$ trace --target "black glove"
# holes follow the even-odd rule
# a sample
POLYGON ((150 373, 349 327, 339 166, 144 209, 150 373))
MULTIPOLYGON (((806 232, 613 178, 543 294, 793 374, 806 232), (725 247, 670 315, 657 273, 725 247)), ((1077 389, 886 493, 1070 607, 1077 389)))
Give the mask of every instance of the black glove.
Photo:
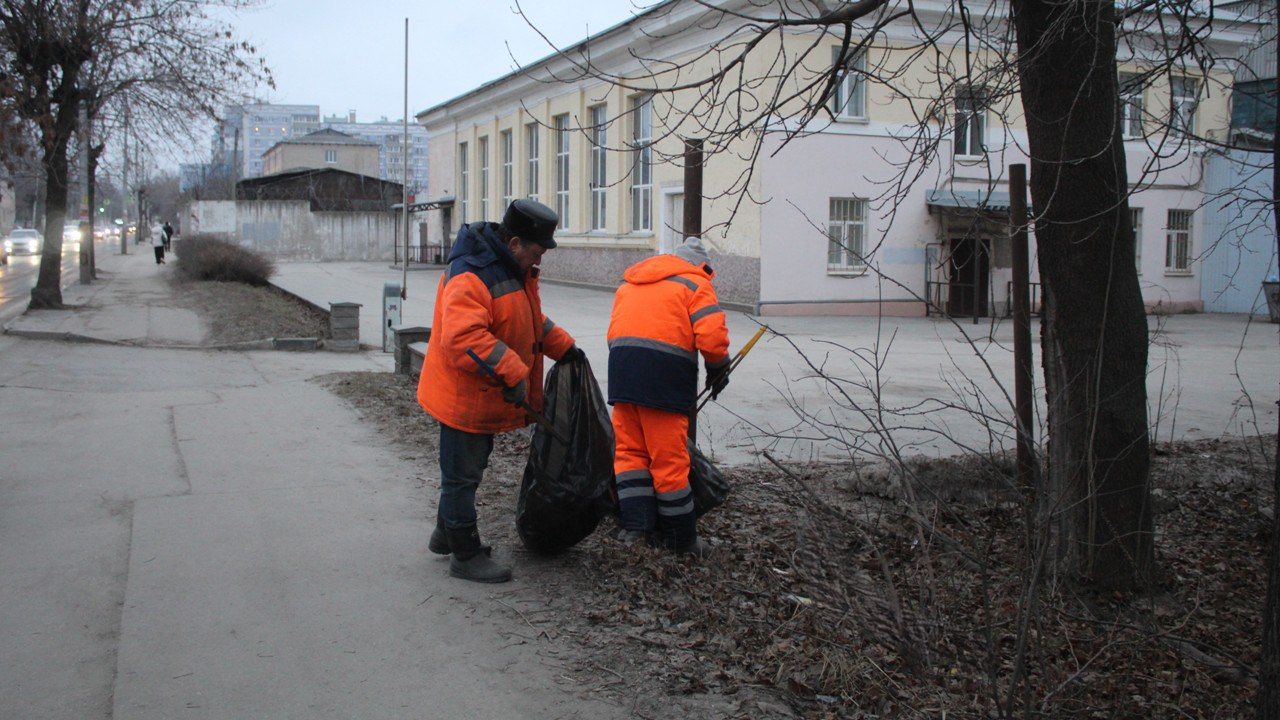
POLYGON ((505 401, 514 405, 518 405, 525 401, 527 394, 527 381, 522 379, 514 386, 502 388, 502 395, 505 401))
POLYGON ((718 396, 725 388, 729 382, 728 363, 718 366, 708 366, 706 369, 707 374, 706 383, 706 387, 711 389, 711 399, 715 400, 718 396))
POLYGON ((585 352, 580 349, 575 343, 567 350, 563 354, 560 359, 561 362, 570 362, 581 359, 585 361, 586 357, 585 352))

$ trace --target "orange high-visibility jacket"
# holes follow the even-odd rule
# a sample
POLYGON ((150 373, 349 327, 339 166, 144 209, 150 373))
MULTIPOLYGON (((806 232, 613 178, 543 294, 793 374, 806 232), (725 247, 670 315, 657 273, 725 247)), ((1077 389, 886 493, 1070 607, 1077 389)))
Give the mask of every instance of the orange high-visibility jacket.
POLYGON ((514 386, 521 380, 527 381, 529 406, 542 410, 543 352, 558 360, 574 343, 574 339, 542 314, 536 268, 522 279, 512 253, 499 242, 496 223, 480 223, 462 227, 449 257, 449 265, 438 286, 431 333, 417 392, 420 405, 441 423, 470 433, 495 434, 528 425, 525 411, 503 400, 499 383, 481 369, 467 351, 471 350, 495 369, 506 386, 514 386))
POLYGON ((643 260, 624 272, 624 283, 616 292, 608 334, 609 353, 608 390, 610 403, 622 402, 687 414, 692 409, 697 393, 697 359, 700 352, 709 369, 718 370, 728 364, 729 340, 725 317, 711 282, 714 273, 708 265, 697 266, 675 255, 665 254, 643 260))

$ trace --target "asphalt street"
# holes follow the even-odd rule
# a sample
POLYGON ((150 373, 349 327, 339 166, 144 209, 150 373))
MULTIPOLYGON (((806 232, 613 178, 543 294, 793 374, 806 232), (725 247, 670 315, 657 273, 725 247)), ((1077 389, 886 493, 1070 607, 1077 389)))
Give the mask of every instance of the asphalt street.
MULTIPOLYGON (((41 259, 40 255, 16 255, 10 257, 7 265, 0 265, 0 323, 17 315, 25 309, 30 299, 30 292, 36 283, 41 259)), ((78 250, 74 246, 64 249, 62 256, 62 277, 64 288, 79 280, 78 250)))

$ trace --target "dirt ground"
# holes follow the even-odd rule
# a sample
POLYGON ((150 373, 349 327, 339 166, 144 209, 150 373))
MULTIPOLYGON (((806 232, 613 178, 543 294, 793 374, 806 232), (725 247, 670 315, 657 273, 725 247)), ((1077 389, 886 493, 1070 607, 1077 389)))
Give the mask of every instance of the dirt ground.
POLYGON ((246 284, 230 282, 189 281, 174 273, 171 280, 174 287, 174 303, 180 307, 197 311, 210 327, 210 331, 204 342, 209 345, 224 345, 276 338, 324 338, 328 336, 328 319, 326 315, 273 287, 254 287, 246 284))
MULTIPOLYGON (((1157 552, 1164 582, 1142 594, 1089 594, 1051 573, 1030 573, 1032 540, 1006 457, 912 459, 901 467, 830 465, 782 466, 763 456, 757 466, 721 468, 734 487, 728 502, 700 520, 700 531, 714 546, 713 556, 703 562, 615 542, 610 518, 592 535, 565 553, 545 558, 525 550, 515 533, 513 512, 530 442, 528 431, 500 435, 477 500, 482 532, 529 586, 544 589, 541 602, 512 604, 513 619, 527 626, 529 641, 574 648, 577 662, 569 669, 582 694, 609 699, 641 718, 692 718, 1031 717, 1251 717, 1253 712, 1273 489, 1275 436, 1158 444, 1152 457, 1157 552)), ((416 404, 413 381, 390 373, 344 373, 317 378, 378 428, 394 427, 403 455, 426 468, 434 467, 438 427, 416 404)), ((222 342, 245 341, 238 312, 261 318, 260 300, 211 290, 190 296, 217 309, 222 342)), ((425 471, 419 488, 434 497, 439 480, 425 471)), ((282 338, 281 329, 256 326, 243 332, 282 338)))

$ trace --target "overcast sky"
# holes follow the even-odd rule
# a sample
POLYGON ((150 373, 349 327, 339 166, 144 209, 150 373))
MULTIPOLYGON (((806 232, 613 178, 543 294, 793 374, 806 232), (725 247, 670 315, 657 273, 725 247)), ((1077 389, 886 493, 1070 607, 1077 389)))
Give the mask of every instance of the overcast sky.
MULTIPOLYGON (((554 50, 515 11, 515 0, 268 0, 264 8, 239 14, 231 21, 265 58, 275 78, 276 90, 262 89, 261 94, 272 102, 290 104, 318 104, 323 115, 343 114, 354 109, 360 122, 403 117, 405 18, 409 19, 409 116, 512 71, 516 63, 527 64, 551 54, 554 50)), ((522 0, 521 6, 533 24, 561 48, 625 21, 657 0, 522 0)))

